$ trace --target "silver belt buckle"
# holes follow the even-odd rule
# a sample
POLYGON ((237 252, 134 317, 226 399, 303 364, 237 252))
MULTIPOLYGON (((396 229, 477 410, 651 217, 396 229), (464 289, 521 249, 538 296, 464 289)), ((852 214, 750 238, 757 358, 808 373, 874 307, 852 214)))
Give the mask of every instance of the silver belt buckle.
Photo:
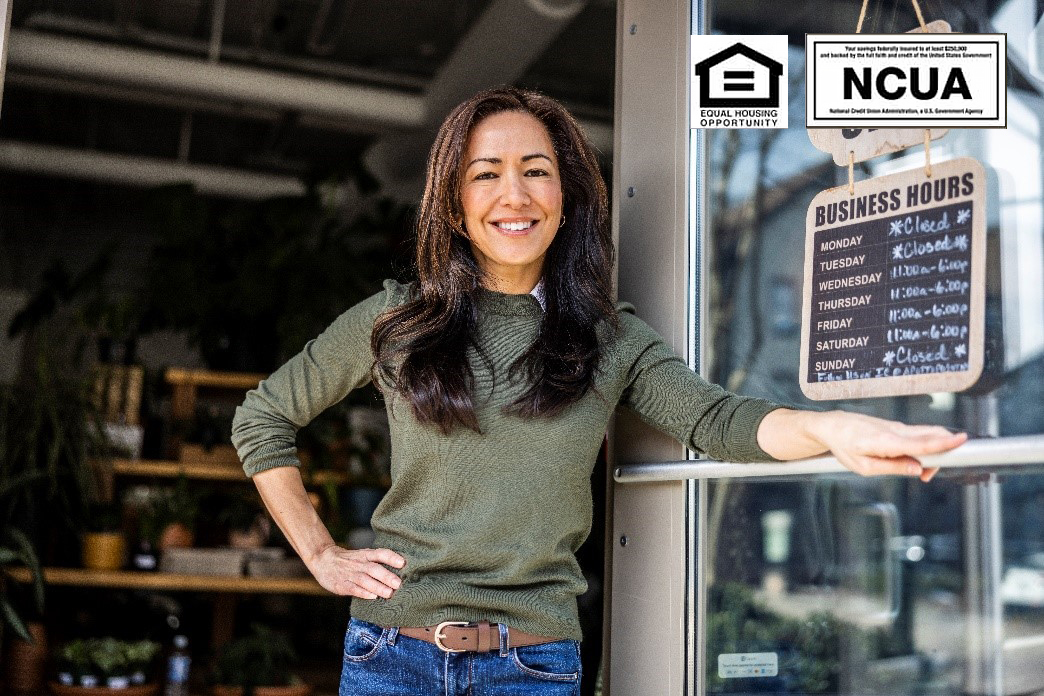
POLYGON ((454 626, 465 627, 469 626, 471 622, 463 621, 444 621, 437 625, 434 634, 434 641, 437 647, 444 652, 451 653, 455 653, 468 652, 464 649, 452 649, 442 644, 441 639, 448 637, 441 632, 446 626, 454 626))

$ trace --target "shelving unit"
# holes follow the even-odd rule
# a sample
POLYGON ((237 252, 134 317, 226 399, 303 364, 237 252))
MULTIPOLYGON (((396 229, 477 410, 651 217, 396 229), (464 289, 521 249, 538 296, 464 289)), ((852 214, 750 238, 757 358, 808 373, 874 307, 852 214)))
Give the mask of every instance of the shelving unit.
MULTIPOLYGON (((267 376, 262 374, 244 374, 177 368, 169 368, 164 375, 171 398, 170 414, 172 427, 161 459, 99 459, 92 462, 108 500, 118 500, 120 491, 124 486, 136 484, 168 484, 181 477, 193 480, 193 488, 215 490, 233 484, 250 483, 228 443, 207 448, 183 440, 197 414, 218 405, 241 403, 243 396, 267 376)), ((228 576, 123 570, 101 571, 83 568, 50 566, 42 569, 44 582, 51 587, 69 592, 78 587, 77 596, 91 597, 118 590, 193 594, 205 599, 212 609, 209 647, 214 650, 232 639, 239 605, 250 596, 287 595, 301 597, 323 597, 337 601, 335 597, 311 577, 228 576)), ((373 485, 345 471, 335 470, 311 471, 306 459, 301 473, 311 496, 318 496, 314 489, 327 486, 373 485)), ((320 692, 329 692, 337 686, 326 666, 313 665, 314 681, 324 682, 320 692)), ((28 583, 32 580, 27 569, 11 568, 7 570, 13 582, 28 583)))
MULTIPOLYGON (((234 576, 194 575, 153 572, 119 571, 101 571, 78 568, 47 567, 43 569, 46 584, 58 586, 202 592, 250 594, 289 594, 327 596, 332 596, 312 578, 290 578, 234 576)), ((30 582, 29 570, 22 568, 9 569, 10 575, 19 582, 30 582)))
POLYGON ((194 414, 199 388, 206 387, 222 390, 241 390, 245 392, 258 386, 259 382, 265 378, 265 374, 220 372, 215 371, 172 367, 167 369, 164 380, 172 387, 172 414, 175 420, 190 420, 194 414))
MULTIPOLYGON (((196 575, 155 572, 117 571, 101 571, 78 568, 45 567, 43 571, 45 584, 56 586, 113 589, 132 589, 152 591, 178 591, 214 594, 214 611, 210 643, 216 647, 231 640, 238 600, 241 595, 256 594, 290 594, 334 597, 311 578, 290 578, 196 575)), ((17 582, 31 582, 29 571, 24 568, 10 568, 8 573, 17 582)))
MULTIPOLYGON (((112 472, 116 475, 146 477, 175 478, 183 475, 190 479, 218 481, 232 481, 249 482, 242 468, 171 460, 132 460, 120 459, 112 461, 112 472)), ((305 482, 310 485, 324 485, 328 484, 345 485, 351 482, 347 473, 335 471, 319 471, 305 474, 305 482)))

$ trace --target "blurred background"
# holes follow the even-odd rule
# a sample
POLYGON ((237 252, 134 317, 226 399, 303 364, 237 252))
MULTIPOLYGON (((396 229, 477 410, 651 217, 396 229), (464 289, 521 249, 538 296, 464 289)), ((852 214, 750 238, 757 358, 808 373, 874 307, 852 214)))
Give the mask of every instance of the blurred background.
MULTIPOLYGON (((607 0, 12 0, 10 18, 0 118, 0 559, 0 644, 6 689, 39 694, 42 682, 160 684, 190 658, 189 681, 170 693, 201 693, 210 684, 307 683, 320 693, 334 693, 349 602, 322 595, 264 514, 227 441, 232 411, 250 389, 351 305, 378 290, 383 278, 413 276, 411 228, 430 140, 447 110, 479 89, 503 83, 535 88, 559 99, 582 121, 611 182, 618 7, 607 0)), ((709 497, 706 647, 710 671, 718 654, 781 645, 785 668, 776 682, 726 682, 707 672, 710 693, 996 693, 975 652, 991 640, 1012 659, 1005 694, 1044 689, 1038 657, 1044 631, 1044 474, 1029 470, 1009 479, 949 478, 928 489, 893 481, 817 480, 713 483, 709 497), (991 635, 980 625, 990 606, 1003 613, 1004 626, 991 635), (973 574, 994 558, 994 587, 973 574)), ((797 389, 803 218, 810 198, 847 176, 809 143, 803 124, 803 33, 854 31, 859 0, 702 2, 716 33, 790 35, 790 128, 783 131, 710 131, 705 147, 708 329, 704 374, 735 391, 810 406, 797 389)), ((953 132, 933 146, 933 161, 970 154, 990 170, 987 376, 974 392, 819 404, 967 429, 980 436, 1039 434, 1044 426, 1044 303, 1041 1, 924 0, 925 19, 948 19, 956 31, 1009 33, 1009 129, 953 132)), ((361 389, 301 432, 299 444, 312 501, 339 542, 366 547, 370 514, 388 483, 388 434, 378 393, 361 389)), ((579 556, 591 589, 581 600, 585 675, 596 675, 601 651, 605 477, 604 460, 594 474, 595 528, 579 556)), ((908 1, 871 0, 864 32, 906 31, 918 23, 908 1)), ((921 165, 917 152, 868 162, 856 172, 861 178, 921 165)))

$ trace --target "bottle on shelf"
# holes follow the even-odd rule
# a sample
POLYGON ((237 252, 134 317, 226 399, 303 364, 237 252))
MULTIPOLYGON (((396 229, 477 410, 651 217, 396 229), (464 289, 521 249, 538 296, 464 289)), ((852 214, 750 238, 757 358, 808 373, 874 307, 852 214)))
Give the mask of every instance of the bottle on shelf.
POLYGON ((186 636, 180 634, 173 637, 174 650, 169 655, 167 666, 167 675, 164 696, 189 696, 189 681, 191 661, 191 656, 188 650, 188 640, 186 636))

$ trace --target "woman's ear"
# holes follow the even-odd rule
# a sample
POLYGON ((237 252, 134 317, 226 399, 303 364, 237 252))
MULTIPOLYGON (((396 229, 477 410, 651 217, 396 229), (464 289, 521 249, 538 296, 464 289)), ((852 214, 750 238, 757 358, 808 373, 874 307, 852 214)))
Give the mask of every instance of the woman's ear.
POLYGON ((453 220, 453 224, 454 232, 458 234, 463 237, 468 238, 467 232, 464 223, 463 217, 455 217, 453 220))

